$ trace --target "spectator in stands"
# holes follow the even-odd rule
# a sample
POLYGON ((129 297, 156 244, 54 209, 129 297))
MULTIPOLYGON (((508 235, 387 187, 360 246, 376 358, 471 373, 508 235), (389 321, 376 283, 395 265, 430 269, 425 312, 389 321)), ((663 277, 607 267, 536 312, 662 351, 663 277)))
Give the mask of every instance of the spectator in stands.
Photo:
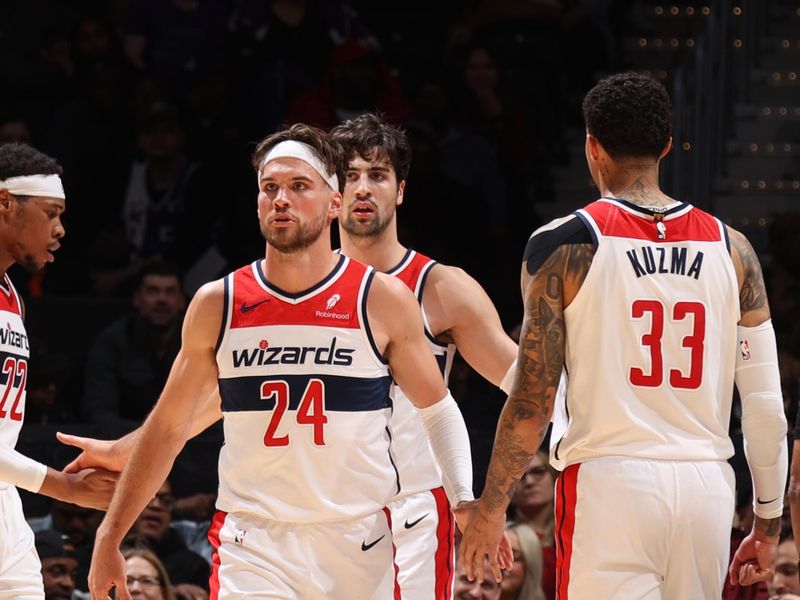
POLYGON ((32 134, 27 120, 20 114, 9 112, 0 117, 0 144, 11 143, 18 143, 31 144, 32 140, 32 134))
POLYGON ((800 600, 800 580, 798 566, 799 555, 793 539, 791 528, 783 528, 778 548, 774 579, 768 585, 771 600, 800 600))
POLYGON ((554 531, 555 522, 554 509, 554 489, 557 472, 550 466, 547 451, 539 450, 533 457, 512 498, 510 516, 512 521, 527 524, 535 531, 541 542, 542 548, 542 589, 548 599, 555 598, 555 573, 556 561, 554 531))
POLYGON ((542 549, 540 540, 533 529, 525 524, 518 523, 507 525, 506 531, 512 546, 514 563, 511 570, 504 572, 503 579, 501 583, 501 600, 546 600, 541 586, 542 570, 542 549))
POLYGON ((45 600, 70 600, 76 588, 76 573, 79 565, 74 545, 67 537, 56 531, 49 529, 35 533, 35 546, 42 564, 42 573, 44 588, 45 600))
POLYGON ((150 550, 135 548, 131 548, 123 552, 123 556, 126 562, 127 584, 132 598, 136 600, 177 600, 172 588, 169 576, 160 560, 150 550))
POLYGON ((333 49, 328 65, 319 87, 293 97, 284 120, 289 123, 300 122, 312 124, 326 129, 371 110, 377 110, 383 113, 393 122, 404 123, 411 114, 411 106, 403 97, 398 81, 391 72, 376 48, 360 40, 349 40, 333 49))
POLYGON ((126 54, 133 65, 140 69, 150 71, 168 83, 177 98, 182 99, 189 81, 224 68, 224 51, 227 20, 227 3, 223 0, 166 0, 130 0, 127 13, 124 44, 126 54))
MULTIPOLYGON (((457 560, 454 585, 454 600, 500 600, 501 596, 501 584, 496 582, 493 575, 490 570, 487 562, 485 562, 485 573, 484 580, 481 584, 476 580, 471 582, 467 576, 466 572, 457 560)), ((457 550, 455 555, 458 556, 457 550)))
POLYGON ((175 266, 161 262, 151 263, 142 273, 139 284, 133 296, 134 312, 111 325, 99 334, 89 354, 86 367, 85 393, 82 411, 85 418, 118 432, 129 431, 139 426, 158 398, 180 345, 180 331, 185 300, 181 287, 181 275, 175 266))
POLYGON ((190 584, 207 591, 210 571, 209 563, 201 556, 188 548, 179 531, 172 527, 172 511, 175 505, 175 500, 169 480, 165 482, 138 518, 132 529, 132 534, 126 541, 125 545, 136 547, 145 547, 151 549, 161 561, 174 584, 190 584))

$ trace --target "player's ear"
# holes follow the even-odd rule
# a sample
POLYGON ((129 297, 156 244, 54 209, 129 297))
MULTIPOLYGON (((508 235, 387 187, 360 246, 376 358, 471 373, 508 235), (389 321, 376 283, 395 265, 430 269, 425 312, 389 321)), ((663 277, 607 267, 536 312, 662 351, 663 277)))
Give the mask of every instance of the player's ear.
POLYGON ((603 149, 600 143, 595 136, 587 132, 586 141, 586 154, 588 158, 595 162, 599 160, 603 151, 603 149))
POLYGON ((672 137, 670 137, 667 142, 659 157, 659 160, 663 159, 670 151, 672 147, 672 137))
POLYGON ((333 220, 338 216, 341 210, 343 199, 342 195, 339 191, 335 191, 330 195, 329 208, 329 215, 333 220))
POLYGON ((402 205, 404 198, 404 191, 406 182, 407 181, 403 180, 399 182, 396 202, 396 206, 402 205))
POLYGON ((12 214, 13 210, 13 205, 15 200, 12 194, 6 189, 0 189, 0 215, 5 216, 12 214))

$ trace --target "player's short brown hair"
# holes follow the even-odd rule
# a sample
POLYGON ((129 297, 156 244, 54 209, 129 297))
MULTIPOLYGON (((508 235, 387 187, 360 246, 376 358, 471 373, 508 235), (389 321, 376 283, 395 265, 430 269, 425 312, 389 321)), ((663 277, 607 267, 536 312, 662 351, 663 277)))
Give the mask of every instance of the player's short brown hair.
POLYGON ((252 156, 252 165, 258 172, 264 158, 273 147, 282 142, 291 140, 304 143, 313 148, 319 158, 325 166, 328 175, 336 174, 339 182, 339 192, 343 192, 345 183, 344 176, 346 162, 339 146, 331 140, 330 135, 321 129, 301 123, 297 123, 269 135, 258 144, 252 156))
POLYGON ((358 154, 365 160, 370 161, 386 157, 394 170, 398 183, 407 178, 411 162, 411 147, 404 131, 400 128, 389 123, 382 114, 367 113, 347 121, 331 130, 331 136, 335 142, 342 146, 344 157, 348 160, 358 154))

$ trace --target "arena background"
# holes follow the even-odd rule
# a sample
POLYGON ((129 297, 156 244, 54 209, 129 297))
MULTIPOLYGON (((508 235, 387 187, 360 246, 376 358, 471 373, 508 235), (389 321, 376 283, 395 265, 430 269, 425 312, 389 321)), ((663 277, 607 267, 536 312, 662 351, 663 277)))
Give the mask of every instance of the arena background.
MULTIPOLYGON (((538 225, 595 199, 583 155, 582 95, 604 74, 633 68, 663 81, 674 99, 673 152, 662 162, 662 188, 672 196, 711 211, 748 235, 762 260, 779 344, 787 417, 794 422, 800 377, 800 326, 796 317, 800 263, 800 1, 768 0, 660 3, 629 0, 491 0, 466 2, 293 0, 267 2, 252 0, 116 0, 96 1, 4 0, 0 20, 0 142, 26 141, 56 157, 65 168, 67 235, 54 263, 36 277, 16 270, 10 274, 26 299, 32 353, 26 422, 18 448, 24 453, 60 468, 75 454, 55 442, 55 430, 112 438, 123 430, 94 421, 83 405, 87 355, 98 333, 127 312, 139 268, 163 257, 183 270, 186 293, 264 252, 255 217, 256 188, 248 159, 255 143, 282 123, 302 121, 328 127, 365 111, 379 110, 408 130, 415 156, 400 216, 401 241, 446 263, 463 267, 486 287, 510 332, 521 318, 518 272, 525 239, 538 225), (136 215, 127 199, 143 164, 157 165, 169 177, 168 210, 158 230, 136 238, 136 215)), ((480 491, 502 396, 459 362, 450 384, 469 425, 473 445, 476 493, 480 491)), ((172 477, 177 495, 215 490, 220 430, 214 428, 187 446, 172 477)), ((749 478, 739 452, 735 461, 742 498, 747 501, 749 478)), ((48 512, 46 500, 25 494, 29 517, 48 512)), ((741 448, 736 415, 730 429, 741 448)))

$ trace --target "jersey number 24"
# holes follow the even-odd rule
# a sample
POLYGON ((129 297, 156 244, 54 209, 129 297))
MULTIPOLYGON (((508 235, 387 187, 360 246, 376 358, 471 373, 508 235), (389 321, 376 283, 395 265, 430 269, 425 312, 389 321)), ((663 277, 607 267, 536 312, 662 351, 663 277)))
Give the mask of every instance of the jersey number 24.
MULTIPOLYGON (((325 446, 324 426, 327 422, 327 417, 324 413, 324 401, 325 391, 324 382, 319 379, 310 379, 306 387, 296 411, 294 411, 296 422, 301 425, 308 425, 313 426, 313 439, 316 446, 325 446)), ((266 400, 274 400, 275 404, 273 412, 264 437, 264 444, 269 447, 283 447, 289 445, 289 434, 277 435, 278 428, 290 403, 289 398, 290 389, 288 381, 283 380, 270 380, 261 384, 261 399, 266 400)))

